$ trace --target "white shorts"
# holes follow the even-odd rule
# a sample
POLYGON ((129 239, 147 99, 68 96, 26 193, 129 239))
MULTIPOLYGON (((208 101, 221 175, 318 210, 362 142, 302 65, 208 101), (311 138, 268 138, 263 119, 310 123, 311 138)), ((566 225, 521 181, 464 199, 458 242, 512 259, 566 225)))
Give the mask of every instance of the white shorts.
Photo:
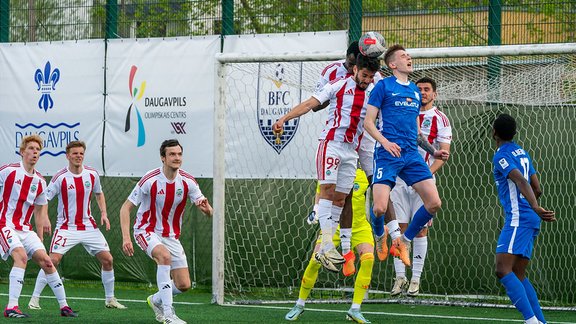
POLYGON ((374 154, 375 140, 366 132, 364 132, 359 144, 358 149, 358 153, 360 166, 365 173, 367 177, 373 176, 373 158, 374 154))
POLYGON ((183 247, 178 239, 167 237, 163 237, 154 232, 139 231, 135 231, 134 236, 135 240, 138 245, 149 257, 153 259, 152 254, 153 249, 160 244, 164 245, 167 248, 171 255, 171 269, 186 268, 188 267, 187 259, 183 247))
POLYGON ((110 251, 107 241, 99 229, 82 231, 74 230, 66 230, 56 229, 53 236, 50 247, 50 253, 66 254, 70 249, 79 244, 82 244, 85 249, 90 255, 94 256, 99 253, 105 251, 110 251))
MULTIPOLYGON (((415 213, 423 204, 422 200, 416 191, 412 187, 407 185, 400 177, 397 177, 396 184, 390 194, 390 199, 392 200, 398 222, 406 224, 410 223, 415 213)), ((432 226, 432 220, 431 220, 426 226, 432 226)))
POLYGON ((318 179, 320 184, 336 184, 336 192, 349 193, 351 190, 355 179, 358 160, 358 155, 353 144, 327 140, 320 140, 316 158, 317 172, 318 179))
POLYGON ((0 249, 1 255, 3 260, 7 260, 11 254, 14 249, 20 247, 24 248, 29 259, 31 259, 33 254, 38 250, 45 250, 45 248, 41 241, 36 232, 32 231, 19 231, 8 227, 4 227, 1 229, 0 240, 0 249))

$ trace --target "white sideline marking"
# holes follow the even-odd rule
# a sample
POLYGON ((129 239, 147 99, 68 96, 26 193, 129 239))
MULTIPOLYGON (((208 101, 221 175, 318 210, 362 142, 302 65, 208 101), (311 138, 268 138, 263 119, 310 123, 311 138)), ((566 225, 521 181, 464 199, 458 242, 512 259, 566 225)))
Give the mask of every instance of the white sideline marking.
MULTIPOLYGON (((458 316, 437 315, 419 314, 396 313, 367 311, 362 311, 363 314, 382 315, 405 317, 437 318, 440 319, 453 319, 477 321, 485 321, 508 322, 524 322, 524 320, 505 319, 497 318, 470 317, 458 316)), ((287 307, 275 306, 253 305, 226 304, 222 306, 233 307, 242 307, 265 308, 273 309, 290 310, 291 308, 287 307)), ((305 308, 306 311, 328 312, 339 313, 347 313, 347 310, 333 310, 323 309, 309 308, 305 308)), ((549 321, 546 323, 563 324, 575 324, 572 322, 559 322, 549 321)))
MULTIPOLYGON (((80 297, 73 297, 67 296, 66 300, 80 300, 101 301, 105 302, 105 298, 80 297)), ((207 305, 208 303, 186 302, 180 302, 174 301, 173 304, 182 305, 207 305)), ((141 300, 123 299, 116 299, 120 302, 142 303, 147 303, 146 299, 141 300)), ((53 296, 41 296, 42 299, 47 298, 51 299, 55 299, 55 297, 53 296)), ((24 294, 19 297, 33 297, 30 295, 24 295, 24 294)), ((0 293, 0 296, 8 296, 8 294, 4 293, 0 293)))

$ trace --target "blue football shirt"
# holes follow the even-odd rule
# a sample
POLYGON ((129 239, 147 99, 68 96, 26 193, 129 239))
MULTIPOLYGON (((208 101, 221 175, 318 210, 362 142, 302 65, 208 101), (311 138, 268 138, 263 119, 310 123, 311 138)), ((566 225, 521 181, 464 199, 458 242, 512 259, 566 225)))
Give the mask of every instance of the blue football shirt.
MULTIPOLYGON (((382 135, 391 142, 398 144, 403 149, 417 149, 417 137, 418 133, 417 124, 417 117, 419 116, 421 101, 421 97, 419 89, 413 82, 403 83, 398 80, 394 75, 383 79, 377 83, 370 95, 368 104, 379 108, 378 124, 377 126, 382 135)), ((376 150, 383 150, 383 148, 377 143, 376 150)))
POLYGON ((507 142, 500 146, 496 152, 493 159, 493 173, 497 188, 500 201, 505 213, 505 226, 512 226, 536 228, 540 228, 541 219, 531 207, 514 182, 508 178, 508 174, 514 169, 518 169, 530 184, 530 176, 536 173, 532 163, 532 159, 519 145, 514 142, 507 142))

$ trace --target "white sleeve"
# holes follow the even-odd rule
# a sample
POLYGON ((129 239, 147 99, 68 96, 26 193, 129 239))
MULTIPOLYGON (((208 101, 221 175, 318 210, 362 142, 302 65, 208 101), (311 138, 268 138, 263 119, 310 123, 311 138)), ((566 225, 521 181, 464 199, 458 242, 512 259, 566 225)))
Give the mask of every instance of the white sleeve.
POLYGON ((442 117, 440 121, 439 120, 440 126, 438 131, 437 140, 440 144, 441 143, 451 144, 452 138, 452 129, 450 123, 448 119, 445 115, 442 115, 442 117))
POLYGON ((199 202, 205 198, 196 182, 191 180, 187 180, 189 187, 189 191, 188 195, 189 199, 197 205, 199 202))
POLYGON ((141 186, 138 184, 136 185, 127 199, 128 200, 136 206, 138 206, 142 201, 143 197, 146 193, 145 187, 147 186, 148 182, 146 182, 141 186))
POLYGON ((319 92, 315 93, 312 97, 316 98, 321 104, 322 104, 330 100, 333 96, 334 83, 327 83, 319 92))
POLYGON ((61 181, 60 179, 55 179, 55 181, 51 181, 46 191, 46 197, 48 200, 52 200, 55 196, 57 196, 60 191, 61 181))
POLYGON ((97 172, 92 173, 94 174, 95 179, 94 181, 93 192, 97 194, 102 193, 102 189, 100 180, 99 176, 97 172))

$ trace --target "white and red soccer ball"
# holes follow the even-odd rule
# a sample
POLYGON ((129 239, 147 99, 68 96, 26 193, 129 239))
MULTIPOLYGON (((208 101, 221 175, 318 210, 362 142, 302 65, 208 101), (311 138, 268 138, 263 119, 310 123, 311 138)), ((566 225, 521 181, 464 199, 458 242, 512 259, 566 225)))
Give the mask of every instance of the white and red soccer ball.
POLYGON ((381 56, 386 50, 386 42, 384 38, 380 33, 371 31, 373 32, 368 32, 362 36, 360 38, 358 42, 360 53, 366 56, 375 58, 381 56))

